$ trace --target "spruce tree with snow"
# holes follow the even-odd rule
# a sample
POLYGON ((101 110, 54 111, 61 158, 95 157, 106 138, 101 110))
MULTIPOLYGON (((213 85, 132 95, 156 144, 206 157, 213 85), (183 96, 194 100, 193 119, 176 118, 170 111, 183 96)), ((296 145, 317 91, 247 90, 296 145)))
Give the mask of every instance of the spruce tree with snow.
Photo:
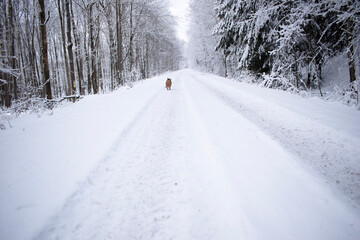
POLYGON ((355 1, 336 0, 322 1, 310 0, 292 1, 284 0, 270 1, 266 0, 252 1, 244 0, 240 1, 218 0, 216 8, 218 22, 215 32, 220 37, 216 48, 219 52, 224 52, 230 64, 235 71, 247 70, 260 76, 264 73, 271 77, 265 77, 264 85, 271 87, 290 88, 319 89, 322 96, 321 87, 323 82, 322 75, 322 68, 330 59, 344 52, 348 54, 350 82, 356 85, 356 61, 359 57, 359 46, 360 42, 359 31, 359 4, 355 1))

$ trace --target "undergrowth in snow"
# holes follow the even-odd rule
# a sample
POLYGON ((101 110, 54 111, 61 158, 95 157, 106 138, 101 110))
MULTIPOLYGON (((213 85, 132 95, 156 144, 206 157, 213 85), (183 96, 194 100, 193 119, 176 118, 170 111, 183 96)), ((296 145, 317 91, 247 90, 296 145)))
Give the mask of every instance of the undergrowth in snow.
POLYGON ((357 109, 360 110, 359 97, 359 91, 360 81, 358 80, 349 85, 343 84, 339 85, 335 82, 328 83, 326 87, 320 93, 319 89, 307 89, 304 87, 305 83, 301 83, 302 87, 298 88, 287 79, 283 77, 264 74, 262 75, 256 75, 251 73, 247 71, 244 71, 234 78, 234 80, 247 83, 254 84, 258 85, 262 87, 274 89, 278 89, 300 95, 305 98, 317 97, 322 99, 326 101, 335 102, 340 102, 344 104, 357 109))

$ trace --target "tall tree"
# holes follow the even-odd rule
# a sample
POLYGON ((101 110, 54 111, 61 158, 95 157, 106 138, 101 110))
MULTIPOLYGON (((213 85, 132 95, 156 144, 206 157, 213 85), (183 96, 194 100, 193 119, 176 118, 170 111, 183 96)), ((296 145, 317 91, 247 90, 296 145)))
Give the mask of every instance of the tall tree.
POLYGON ((133 0, 130 1, 129 19, 129 27, 130 31, 129 38, 129 47, 128 51, 129 61, 129 72, 132 73, 133 69, 134 60, 133 55, 133 43, 135 32, 133 22, 133 4, 134 6, 133 0))
POLYGON ((116 62, 116 75, 117 83, 120 85, 124 85, 124 80, 122 75, 123 71, 123 40, 122 21, 122 4, 121 0, 116 0, 116 39, 117 37, 116 46, 116 50, 117 55, 116 62))
POLYGON ((52 99, 52 93, 51 88, 50 75, 48 59, 48 47, 47 36, 46 25, 47 21, 45 13, 45 5, 44 0, 38 0, 39 8, 39 25, 40 35, 41 61, 43 65, 43 83, 45 90, 45 94, 47 99, 52 99))
POLYGON ((93 13, 94 7, 96 3, 91 1, 88 5, 88 16, 89 38, 88 43, 90 47, 89 53, 90 53, 90 80, 88 84, 89 84, 89 93, 93 92, 95 94, 99 93, 98 92, 98 85, 97 72, 97 68, 96 61, 97 63, 96 56, 96 48, 95 43, 96 39, 95 26, 95 22, 93 18, 93 13))
POLYGON ((68 59, 68 55, 66 45, 66 39, 65 22, 63 17, 64 1, 60 0, 57 0, 57 4, 59 19, 61 32, 62 46, 64 58, 65 70, 66 75, 65 76, 65 82, 67 85, 67 95, 71 95, 71 87, 70 72, 68 59))
POLYGON ((108 28, 109 38, 109 42, 110 62, 110 74, 111 90, 114 90, 116 85, 115 81, 116 79, 116 60, 115 62, 116 56, 116 52, 114 34, 113 20, 112 22, 113 16, 113 7, 110 1, 106 1, 106 3, 100 3, 101 6, 105 16, 108 28))
POLYGON ((72 0, 70 3, 71 17, 71 21, 72 29, 74 37, 75 44, 75 48, 76 62, 78 75, 78 86, 80 95, 84 95, 84 90, 82 86, 84 77, 83 76, 83 61, 81 57, 81 51, 80 38, 76 26, 74 18, 73 7, 72 0))
POLYGON ((6 47, 7 39, 7 33, 9 28, 7 19, 6 2, 1 2, 1 13, 2 11, 1 18, 1 27, 0 38, 1 36, 0 43, 0 53, 2 57, 1 62, 0 77, 1 83, 0 81, 2 93, 1 96, 2 104, 7 107, 10 107, 11 105, 10 93, 9 88, 10 83, 9 74, 9 67, 7 61, 8 60, 4 57, 7 55, 7 45, 6 47))
POLYGON ((70 11, 70 0, 65 0, 66 23, 66 24, 67 46, 67 48, 69 57, 70 75, 70 85, 71 93, 72 95, 76 95, 75 72, 74 61, 73 51, 72 32, 72 25, 71 27, 72 21, 70 11))
MULTIPOLYGON (((7 12, 8 22, 8 35, 9 53, 9 57, 8 61, 11 68, 14 72, 17 68, 17 63, 18 61, 15 50, 15 34, 16 34, 14 22, 15 21, 14 16, 13 0, 8 0, 7 12)), ((19 98, 17 96, 17 81, 15 76, 14 75, 10 77, 10 86, 12 89, 13 98, 15 99, 19 98)))

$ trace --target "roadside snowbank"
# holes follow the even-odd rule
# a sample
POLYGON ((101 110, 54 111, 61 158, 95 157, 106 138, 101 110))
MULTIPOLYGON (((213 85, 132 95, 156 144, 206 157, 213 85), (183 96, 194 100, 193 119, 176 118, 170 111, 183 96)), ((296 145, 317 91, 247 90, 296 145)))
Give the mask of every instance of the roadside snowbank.
POLYGON ((110 94, 88 96, 75 104, 68 104, 55 110, 52 115, 45 115, 40 118, 33 114, 25 114, 11 121, 13 127, 0 132, 0 150, 1 156, 0 167, 0 239, 27 239, 43 226, 54 213, 61 208, 66 199, 74 192, 78 184, 86 178, 97 162, 103 158, 115 140, 132 121, 146 104, 160 89, 154 89, 154 81, 163 81, 161 76, 141 82, 131 89, 124 88, 110 94))
POLYGON ((360 112, 353 108, 340 103, 324 101, 316 97, 312 98, 306 98, 283 91, 264 88, 207 74, 192 73, 208 90, 212 92, 228 105, 264 130, 273 138, 279 142, 289 151, 300 159, 298 160, 327 178, 330 184, 344 193, 358 204, 360 204, 360 161, 360 112))

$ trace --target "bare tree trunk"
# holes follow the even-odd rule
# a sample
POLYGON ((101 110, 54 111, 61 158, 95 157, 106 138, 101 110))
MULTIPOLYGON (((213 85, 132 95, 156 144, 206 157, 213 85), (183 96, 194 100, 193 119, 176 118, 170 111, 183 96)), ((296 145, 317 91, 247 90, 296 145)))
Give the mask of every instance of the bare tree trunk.
MULTIPOLYGON (((17 55, 18 53, 19 65, 18 63, 20 75, 19 79, 21 84, 24 86, 26 85, 25 80, 27 76, 26 72, 25 63, 25 56, 24 58, 25 52, 26 52, 24 48, 23 43, 21 40, 21 31, 20 29, 21 27, 19 23, 17 23, 17 38, 18 50, 19 48, 17 55)), ((25 92, 25 91, 19 91, 19 96, 17 97, 21 98, 25 92)), ((25 88, 21 89, 23 90, 25 88)))
POLYGON ((73 13, 72 0, 71 3, 70 7, 71 13, 72 27, 74 36, 75 44, 75 48, 76 62, 78 73, 78 83, 79 91, 80 95, 84 95, 84 90, 82 87, 82 83, 84 78, 83 75, 83 63, 81 58, 80 45, 80 41, 79 36, 77 32, 77 30, 75 26, 74 15, 73 13))
POLYGON ((69 57, 70 75, 70 79, 71 87, 70 85, 71 93, 72 95, 76 95, 75 73, 74 62, 73 52, 72 48, 73 46, 71 33, 72 27, 71 29, 71 24, 70 5, 70 0, 65 0, 65 7, 66 19, 67 25, 66 23, 67 29, 66 28, 67 42, 67 48, 69 57))
POLYGON ((110 44, 109 42, 110 60, 110 75, 111 87, 110 85, 111 90, 114 90, 115 88, 116 69, 116 65, 115 61, 116 53, 114 37, 114 30, 112 22, 112 5, 109 3, 108 2, 106 6, 103 6, 104 9, 106 14, 106 18, 108 26, 109 34, 109 38, 110 44))
POLYGON ((321 90, 322 86, 322 64, 319 62, 317 62, 317 71, 318 85, 321 97, 323 97, 322 88, 321 90))
MULTIPOLYGON (((1 2, 2 6, 1 7, 2 14, 1 19, 2 21, 0 22, 1 26, 1 30, 0 35, 1 39, 0 40, 0 50, 1 56, 7 56, 7 48, 6 43, 8 42, 7 39, 7 33, 9 28, 9 24, 7 19, 6 2, 1 2), (2 23, 4 23, 3 27, 2 23)), ((1 80, 0 85, 3 93, 1 96, 2 103, 5 107, 9 107, 11 106, 11 102, 9 89, 10 81, 8 74, 5 72, 0 71, 1 75, 0 74, 1 80)), ((7 65, 5 57, 1 59, 2 64, 6 66, 7 65)))
POLYGON ((90 51, 91 71, 91 82, 89 82, 89 83, 92 88, 94 94, 97 94, 98 92, 97 81, 97 77, 96 58, 95 39, 93 35, 94 35, 93 30, 94 32, 94 23, 92 18, 93 16, 92 15, 94 3, 90 3, 89 6, 89 15, 88 13, 89 21, 89 37, 90 51))
POLYGON ((49 49, 49 54, 48 52, 50 64, 49 65, 50 71, 52 72, 53 80, 53 98, 55 95, 55 99, 57 95, 57 90, 56 86, 57 86, 56 78, 57 72, 56 74, 56 69, 53 67, 55 66, 54 59, 54 52, 56 51, 56 44, 53 44, 53 48, 55 48, 54 50, 49 49))
POLYGON ((134 36, 133 23, 133 1, 131 1, 130 4, 130 20, 129 18, 130 24, 130 31, 129 48, 129 69, 130 73, 132 72, 133 68, 133 40, 134 36))
POLYGON ((295 76, 295 85, 298 90, 299 86, 299 79, 298 66, 297 53, 295 47, 293 50, 294 62, 294 64, 292 70, 293 68, 293 73, 295 76))
POLYGON ((85 32, 84 36, 84 40, 83 40, 85 56, 85 62, 87 73, 87 86, 88 94, 91 94, 91 73, 90 60, 88 44, 87 45, 88 41, 86 40, 90 38, 89 34, 86 34, 85 32))
POLYGON ((93 93, 93 81, 92 81, 94 73, 93 74, 94 69, 93 58, 93 47, 94 49, 93 42, 93 27, 92 12, 93 4, 90 3, 88 6, 88 29, 89 27, 88 34, 88 41, 89 65, 89 76, 90 76, 88 80, 88 90, 89 94, 93 93))
POLYGON ((67 95, 71 95, 71 91, 70 74, 69 65, 68 60, 66 46, 66 39, 64 23, 61 7, 63 2, 60 2, 60 0, 58 0, 58 9, 60 24, 61 32, 63 47, 64 58, 65 66, 65 70, 66 74, 65 81, 67 84, 67 95))
POLYGON ((145 61, 145 78, 149 78, 149 42, 147 38, 146 39, 146 46, 145 61))
POLYGON ((104 92, 104 81, 102 81, 103 77, 103 71, 102 64, 101 51, 102 53, 101 44, 97 49, 97 55, 96 53, 97 59, 97 69, 98 75, 97 80, 98 78, 98 84, 97 89, 98 87, 99 91, 104 92))
MULTIPOLYGON (((15 50, 15 35, 14 18, 13 5, 12 0, 8 0, 8 6, 7 10, 8 14, 8 33, 9 53, 9 59, 8 61, 13 72, 16 70, 17 66, 16 62, 17 62, 15 50)), ((10 89, 12 89, 13 97, 15 99, 17 99, 17 86, 16 77, 14 76, 10 76, 10 89)))
POLYGON ((34 27, 32 38, 32 47, 31 49, 32 53, 32 57, 31 61, 33 61, 34 65, 34 74, 37 76, 34 79, 34 86, 39 87, 41 84, 41 75, 40 75, 38 63, 36 55, 35 42, 35 34, 37 33, 37 29, 36 31, 34 27))
POLYGON ((227 64, 227 55, 224 53, 223 61, 224 65, 224 76, 225 78, 228 77, 228 71, 227 67, 228 69, 227 64))
POLYGON ((350 19, 348 19, 347 24, 347 39, 346 37, 348 48, 347 53, 349 61, 349 69, 350 79, 350 83, 352 83, 356 81, 356 73, 355 54, 353 42, 353 21, 350 19))
POLYGON ((39 16, 40 32, 41 40, 40 38, 41 44, 40 43, 41 48, 41 52, 42 58, 41 56, 43 67, 43 83, 45 86, 45 90, 46 98, 50 100, 52 97, 49 68, 48 57, 48 50, 47 39, 46 24, 45 7, 44 0, 38 0, 38 2, 40 7, 39 16))
POLYGON ((314 57, 315 56, 314 52, 313 43, 312 45, 313 38, 310 26, 309 29, 307 35, 306 33, 307 39, 307 46, 308 44, 307 55, 308 73, 307 78, 306 87, 309 88, 314 84, 316 85, 316 79, 317 73, 316 75, 317 69, 317 68, 314 57))
POLYGON ((38 88, 40 84, 39 76, 38 71, 36 57, 34 40, 35 38, 35 25, 36 15, 34 10, 32 18, 32 24, 31 26, 29 21, 25 21, 26 25, 26 34, 29 38, 28 56, 28 60, 27 60, 30 66, 30 74, 29 74, 31 85, 36 88, 38 88))
POLYGON ((61 97, 60 96, 62 95, 61 88, 59 73, 59 62, 58 58, 59 60, 57 46, 54 39, 54 46, 55 50, 54 48, 55 65, 55 71, 56 75, 55 78, 57 83, 55 87, 53 88, 56 89, 57 96, 61 97))
POLYGON ((119 85, 124 85, 124 81, 122 76, 123 68, 123 45, 122 38, 123 40, 122 31, 122 5, 121 0, 116 0, 116 23, 117 51, 117 57, 116 64, 117 62, 116 71, 117 81, 119 85))

